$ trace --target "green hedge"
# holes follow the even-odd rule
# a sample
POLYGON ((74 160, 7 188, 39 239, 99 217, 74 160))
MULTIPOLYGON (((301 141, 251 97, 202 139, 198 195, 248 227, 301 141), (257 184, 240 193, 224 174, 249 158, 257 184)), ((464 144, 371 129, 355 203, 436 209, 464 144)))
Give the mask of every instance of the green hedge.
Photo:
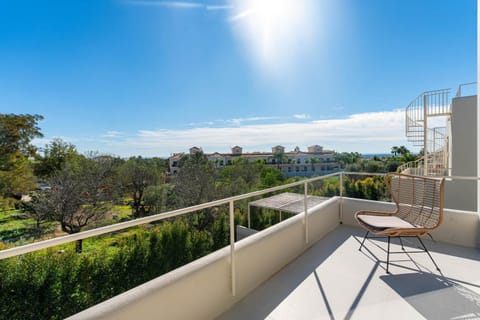
POLYGON ((173 222, 166 222, 148 229, 143 229, 114 242, 111 246, 86 254, 78 254, 74 252, 73 244, 65 250, 51 249, 0 261, 0 319, 61 319, 74 314, 198 258, 212 251, 215 248, 213 238, 222 239, 221 233, 229 229, 217 224, 217 231, 200 231, 190 227, 186 220, 178 219, 173 222))

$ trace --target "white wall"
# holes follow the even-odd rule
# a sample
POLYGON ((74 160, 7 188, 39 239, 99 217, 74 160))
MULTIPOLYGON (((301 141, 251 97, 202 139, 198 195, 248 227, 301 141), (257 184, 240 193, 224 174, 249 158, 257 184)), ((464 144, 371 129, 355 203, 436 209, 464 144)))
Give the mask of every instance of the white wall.
MULTIPOLYGON (((451 163, 452 167, 451 176, 477 176, 477 143, 476 139, 477 99, 476 95, 464 97, 454 98, 452 102, 451 129, 451 163)), ((454 180, 445 184, 445 207, 460 210, 464 210, 477 211, 477 183, 474 181, 464 181, 454 180)))

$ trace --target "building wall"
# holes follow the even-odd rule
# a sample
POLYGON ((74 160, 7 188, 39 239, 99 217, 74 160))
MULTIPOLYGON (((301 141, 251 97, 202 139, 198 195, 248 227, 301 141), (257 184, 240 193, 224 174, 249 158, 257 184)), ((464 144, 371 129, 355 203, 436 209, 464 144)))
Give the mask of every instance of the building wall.
MULTIPOLYGON (((206 154, 207 158, 214 163, 217 168, 221 168, 230 165, 235 161, 241 157, 246 159, 251 162, 262 160, 266 165, 275 167, 282 171, 283 174, 288 177, 297 176, 303 176, 308 177, 328 174, 339 170, 338 164, 334 159, 335 152, 331 150, 324 150, 323 147, 316 145, 308 148, 313 152, 304 152, 300 151, 296 152, 284 152, 284 146, 276 146, 272 148, 273 153, 267 152, 262 152, 242 153, 242 148, 238 146, 232 147, 232 153, 216 153, 206 154), (275 152, 282 152, 287 159, 282 163, 279 163, 275 156, 275 152)), ((177 165, 180 158, 186 154, 179 153, 173 155, 170 159, 170 174, 175 175, 179 169, 177 165)), ((193 149, 198 152, 202 148, 195 147, 191 147, 190 152, 191 155, 193 149)))
MULTIPOLYGON (((458 97, 452 100, 451 131, 451 176, 477 176, 477 136, 476 129, 477 125, 476 121, 477 117, 477 96, 458 97)), ((468 181, 454 180, 446 182, 445 189, 445 207, 453 209, 477 211, 477 183, 474 181, 468 181)))

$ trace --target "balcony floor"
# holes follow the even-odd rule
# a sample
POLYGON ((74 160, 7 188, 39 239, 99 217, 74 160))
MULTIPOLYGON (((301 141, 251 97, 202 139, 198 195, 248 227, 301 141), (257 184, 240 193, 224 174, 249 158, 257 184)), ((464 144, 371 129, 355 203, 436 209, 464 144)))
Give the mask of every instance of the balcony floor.
MULTIPOLYGON (((385 273, 386 250, 387 244, 385 239, 368 239, 362 252, 357 251, 364 234, 363 229, 346 226, 340 226, 275 275, 222 315, 218 319, 383 319, 465 319, 480 319, 480 250, 427 241, 424 242, 442 271, 437 271, 426 253, 398 254, 390 255, 390 274, 385 273)), ((403 239, 407 250, 418 250, 416 238, 403 239)), ((392 239, 391 251, 402 251, 397 239, 392 239)))

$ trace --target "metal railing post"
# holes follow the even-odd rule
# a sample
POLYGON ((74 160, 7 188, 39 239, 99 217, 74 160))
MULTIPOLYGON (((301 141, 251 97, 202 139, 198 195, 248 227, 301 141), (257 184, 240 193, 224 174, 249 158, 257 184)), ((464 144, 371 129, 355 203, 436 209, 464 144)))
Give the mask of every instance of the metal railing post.
POLYGON ((424 176, 428 176, 428 130, 427 125, 428 125, 427 121, 428 115, 428 95, 424 93, 423 101, 424 113, 423 118, 424 116, 424 166, 424 176))
POLYGON ((339 215, 340 223, 344 222, 343 221, 343 176, 344 176, 343 172, 341 172, 339 178, 340 182, 339 185, 340 183, 339 189, 340 187, 340 200, 339 215))
POLYGON ((305 180, 304 187, 304 225, 305 243, 308 244, 308 206, 307 202, 308 192, 308 184, 305 180))
POLYGON ((229 207, 230 227, 230 250, 231 272, 231 282, 232 296, 236 296, 236 280, 235 259, 235 236, 234 215, 234 202, 232 199, 229 203, 229 207))
POLYGON ((247 215, 248 225, 249 230, 251 227, 251 217, 250 219, 251 211, 251 207, 249 203, 248 206, 248 211, 247 215))

